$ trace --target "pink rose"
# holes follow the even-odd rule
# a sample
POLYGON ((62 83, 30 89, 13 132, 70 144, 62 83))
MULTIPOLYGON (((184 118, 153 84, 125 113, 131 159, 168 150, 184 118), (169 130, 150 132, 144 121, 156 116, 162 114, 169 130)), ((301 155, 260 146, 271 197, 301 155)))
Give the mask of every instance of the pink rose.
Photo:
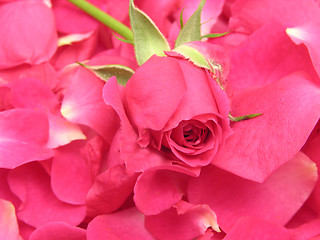
POLYGON ((122 158, 126 163, 128 168, 137 171, 142 171, 147 168, 161 165, 176 164, 192 167, 198 167, 208 165, 222 146, 231 132, 228 115, 230 109, 227 95, 205 69, 197 67, 189 61, 179 58, 153 56, 139 68, 128 82, 123 92, 115 83, 115 79, 110 79, 105 86, 104 95, 106 103, 113 106, 119 115, 122 122, 121 135, 119 142, 122 158))

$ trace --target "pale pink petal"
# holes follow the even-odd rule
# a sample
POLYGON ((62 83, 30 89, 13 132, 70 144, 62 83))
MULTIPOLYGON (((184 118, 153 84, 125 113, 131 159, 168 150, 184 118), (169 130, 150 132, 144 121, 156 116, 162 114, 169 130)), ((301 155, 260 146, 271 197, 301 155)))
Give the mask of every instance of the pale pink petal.
POLYGON ((101 215, 92 220, 89 224, 87 230, 87 240, 142 240, 152 240, 154 239, 149 232, 145 229, 144 224, 144 216, 138 211, 134 208, 123 210, 112 214, 106 215, 101 215))
POLYGON ((21 109, 14 109, 1 112, 0 113, 0 167, 5 168, 14 168, 18 166, 31 161, 48 159, 53 156, 53 151, 45 147, 45 145, 48 139, 48 121, 46 116, 42 112, 33 110, 21 109))
POLYGON ((61 112, 64 117, 71 122, 85 125, 90 127, 103 137, 107 143, 110 143, 119 125, 119 121, 115 111, 104 103, 102 96, 102 92, 104 83, 88 70, 81 67, 79 68, 73 77, 64 97, 61 108, 61 112))
MULTIPOLYGON (((318 21, 310 21, 302 25, 295 27, 288 28, 287 27, 286 32, 296 44, 300 44, 302 43, 306 45, 308 49, 310 55, 314 66, 320 77, 320 32, 319 30, 320 26, 320 22, 318 21)), ((319 10, 319 15, 320 13, 320 8, 319 10)))
POLYGON ((295 157, 282 166, 273 173, 262 183, 253 182, 239 177, 215 167, 211 166, 203 169, 199 178, 190 179, 188 198, 191 203, 198 204, 207 204, 216 212, 220 228, 226 232, 230 231, 239 218, 246 216, 250 216, 260 218, 271 222, 275 224, 283 225, 287 223, 303 204, 311 192, 317 179, 317 170, 315 165, 307 156, 302 153, 298 153, 295 157))
POLYGON ((267 221, 256 218, 248 217, 241 217, 237 222, 231 230, 229 231, 224 239, 227 240, 256 240, 260 239, 267 240, 292 240, 291 236, 289 231, 283 227, 267 221))
POLYGON ((47 5, 40 1, 24 0, 26 1, 13 1, 0 5, 0 25, 2 26, 0 30, 0 36, 2 36, 0 40, 0 68, 6 68, 16 66, 23 63, 38 64, 49 60, 55 52, 57 45, 57 36, 55 26, 53 13, 47 5))
POLYGON ((179 240, 190 239, 194 239, 206 233, 207 228, 211 227, 217 231, 220 231, 217 222, 216 216, 214 212, 206 205, 193 205, 184 201, 180 201, 176 206, 157 215, 150 216, 146 216, 145 221, 145 225, 148 230, 156 239, 172 239, 179 240))
POLYGON ((55 151, 55 155, 52 161, 51 179, 51 183, 52 189, 59 200, 72 204, 84 204, 85 202, 86 196, 91 185, 91 181, 90 170, 88 162, 81 155, 80 149, 84 148, 84 142, 80 141, 75 141, 75 142, 60 148, 55 151))
POLYGON ((49 223, 42 225, 33 232, 30 237, 29 240, 44 240, 42 239, 51 240, 86 240, 86 232, 83 228, 75 227, 64 222, 51 222, 53 223, 49 223))
POLYGON ((11 170, 9 176, 9 185, 12 190, 20 199, 23 202, 17 210, 18 219, 32 226, 37 227, 45 223, 55 221, 63 221, 73 225, 78 225, 83 219, 85 215, 85 207, 81 205, 72 205, 58 200, 51 190, 50 182, 50 178, 41 166, 37 163, 33 163, 11 170))
POLYGON ((215 165, 233 173, 248 179, 261 182, 272 172, 295 155, 301 149, 318 120, 320 115, 320 89, 312 83, 301 73, 295 73, 264 87, 247 90, 234 95, 232 107, 232 116, 239 116, 256 113, 261 113, 264 115, 245 121, 237 122, 232 125, 233 135, 228 138, 225 145, 212 162, 215 165))
POLYGON ((0 239, 11 240, 19 240, 19 230, 16 216, 15 211, 15 209, 12 203, 1 199, 0 200, 0 239))
POLYGON ((135 183, 137 178, 137 174, 129 173, 124 167, 120 165, 116 165, 105 172, 97 176, 93 184, 88 193, 86 201, 87 213, 88 216, 92 217, 103 214, 110 213, 118 209, 125 201, 132 192, 135 183))

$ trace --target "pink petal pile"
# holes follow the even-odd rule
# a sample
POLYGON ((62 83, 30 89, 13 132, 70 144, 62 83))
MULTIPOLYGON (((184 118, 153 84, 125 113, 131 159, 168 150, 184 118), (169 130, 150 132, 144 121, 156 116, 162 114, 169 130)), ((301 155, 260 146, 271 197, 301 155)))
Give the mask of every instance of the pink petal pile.
MULTIPOLYGON (((230 31, 223 37, 188 43, 219 65, 219 76, 195 65, 176 52, 168 51, 165 57, 153 56, 141 66, 137 64, 132 45, 118 40, 110 30, 65 0, 0 0, 0 240, 152 240, 209 240, 315 240, 320 239, 320 182, 318 178, 320 160, 320 2, 313 0, 207 0, 202 13, 202 34, 230 31), (136 71, 124 87, 113 76, 106 82, 75 62, 83 62, 90 65, 122 64, 136 71), (230 121, 229 112, 233 116, 261 113, 259 117, 237 122, 230 121)), ((135 0, 136 6, 148 14, 172 45, 179 32, 180 12, 185 8, 182 18, 188 19, 198 6, 199 1, 187 0, 135 0)), ((93 4, 129 26, 128 0, 92 0, 93 4)))

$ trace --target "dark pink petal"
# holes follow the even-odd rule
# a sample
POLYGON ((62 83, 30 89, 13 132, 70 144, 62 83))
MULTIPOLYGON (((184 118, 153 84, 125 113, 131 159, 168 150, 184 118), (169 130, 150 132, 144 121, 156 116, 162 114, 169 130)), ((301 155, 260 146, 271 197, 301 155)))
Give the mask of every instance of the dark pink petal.
POLYGON ((298 153, 295 157, 282 166, 274 172, 262 183, 257 183, 239 177, 215 167, 211 166, 203 169, 199 178, 190 179, 188 198, 191 203, 198 204, 207 204, 216 212, 220 228, 228 233, 240 218, 246 215, 263 219, 279 225, 285 225, 303 204, 311 192, 317 179, 317 170, 315 165, 307 156, 302 153, 298 153))
POLYGON ((14 206, 18 206, 20 204, 20 200, 14 195, 10 189, 8 184, 8 180, 7 179, 9 170, 7 169, 0 169, 0 199, 6 200, 11 202, 14 206))
POLYGON ((294 72, 301 70, 307 72, 315 81, 319 81, 306 48, 303 46, 296 46, 285 32, 285 29, 279 22, 271 21, 259 28, 231 53, 231 60, 232 70, 229 75, 227 81, 228 90, 235 90, 244 89, 250 87, 257 87, 266 85, 278 80, 294 72))
POLYGON ((90 127, 103 137, 107 143, 110 143, 119 125, 119 121, 114 110, 105 104, 102 97, 102 92, 104 83, 88 70, 80 67, 74 75, 64 97, 61 108, 61 112, 64 117, 71 122, 85 125, 90 127))
POLYGON ((51 222, 53 223, 49 223, 42 225, 33 232, 30 237, 29 240, 44 240, 42 239, 51 240, 86 240, 86 232, 83 228, 75 227, 64 222, 51 222))
MULTIPOLYGON (((319 32, 320 25, 320 21, 310 21, 302 25, 295 27, 285 29, 287 33, 296 44, 299 44, 304 43, 307 47, 312 60, 312 62, 319 76, 320 76, 320 49, 319 51, 320 43, 320 30, 319 32)), ((320 10, 319 8, 319 13, 317 14, 320 14, 320 10)))
POLYGON ((72 204, 84 204, 88 191, 91 186, 91 178, 89 164, 81 155, 80 149, 83 149, 84 143, 80 141, 76 141, 66 146, 60 148, 55 151, 55 155, 52 161, 51 179, 51 183, 52 189, 59 200, 72 204))
POLYGON ((168 239, 184 240, 185 239, 194 239, 206 233, 207 228, 211 227, 217 231, 220 231, 217 222, 216 216, 214 212, 206 205, 193 205, 184 201, 180 201, 176 206, 157 215, 150 216, 146 216, 145 221, 145 225, 149 232, 157 239, 163 240, 168 239))
POLYGON ((233 97, 232 116, 240 116, 255 113, 262 113, 263 115, 256 118, 245 121, 234 123, 232 127, 233 131, 233 135, 228 138, 224 147, 213 161, 213 164, 233 173, 248 179, 261 182, 276 169, 295 155, 301 149, 318 120, 320 115, 320 89, 313 84, 301 73, 295 73, 264 87, 244 91, 237 94, 233 97))
POLYGON ((23 239, 29 239, 30 236, 35 229, 35 228, 27 224, 22 221, 18 221, 19 228, 20 234, 23 239))
POLYGON ((11 240, 19 240, 19 230, 16 216, 15 211, 15 209, 12 203, 1 199, 0 200, 0 239, 11 240))
POLYGON ((148 231, 144 227, 144 216, 138 211, 134 208, 123 210, 112 214, 106 215, 102 215, 97 217, 90 222, 87 229, 87 240, 142 240, 152 240, 154 239, 148 231))
POLYGON ((267 221, 256 218, 248 217, 241 217, 237 222, 231 230, 229 231, 224 239, 227 240, 252 240, 256 239, 271 240, 292 240, 291 236, 289 231, 283 227, 267 221))
POLYGON ((0 68, 6 68, 16 66, 23 63, 38 64, 49 60, 55 52, 57 45, 57 37, 53 13, 49 7, 42 1, 33 1, 28 0, 24 1, 11 1, 10 3, 2 4, 0 7, 0 25, 3 26, 0 30, 0 36, 2 36, 0 40, 0 68))
POLYGON ((116 165, 105 172, 97 176, 92 186, 89 191, 86 199, 87 215, 91 217, 103 214, 110 213, 118 209, 125 201, 132 192, 135 182, 136 182, 137 174, 129 173, 126 168, 120 165, 116 165))
POLYGON ((179 63, 176 59, 164 57, 153 56, 137 70, 127 83, 126 88, 126 103, 128 106, 128 114, 133 122, 139 130, 149 128, 155 130, 161 130, 166 124, 179 105, 186 90, 186 84, 182 70, 179 63))
POLYGON ((138 141, 138 136, 129 121, 123 106, 121 96, 121 89, 117 82, 115 77, 111 77, 107 82, 104 87, 103 92, 103 97, 106 104, 112 106, 119 116, 121 121, 121 127, 119 139, 119 150, 122 156, 120 157, 124 160, 129 171, 139 172, 152 167, 163 165, 171 165, 171 161, 168 160, 158 152, 148 148, 141 148, 137 141, 138 141))
POLYGON ((31 161, 47 159, 53 156, 53 151, 44 147, 48 140, 48 121, 46 116, 41 111, 18 109, 14 109, 1 112, 0 113, 0 168, 14 168, 18 166, 31 161))
POLYGON ((32 226, 37 227, 45 223, 56 221, 63 221, 73 225, 78 225, 83 219, 85 215, 85 207, 80 205, 74 205, 68 204, 57 199, 57 197, 52 192, 50 184, 50 178, 41 166, 37 163, 33 163, 11 170, 9 176, 9 185, 12 190, 20 199, 23 202, 17 210, 18 219, 32 226))
MULTIPOLYGON (((320 175, 320 147, 319 149, 320 143, 320 133, 319 135, 320 129, 320 122, 318 122, 312 133, 310 135, 307 142, 302 149, 302 150, 311 160, 315 162, 318 168, 318 175, 320 175)), ((311 195, 308 200, 308 205, 313 209, 320 215, 320 181, 319 178, 314 189, 311 195)))

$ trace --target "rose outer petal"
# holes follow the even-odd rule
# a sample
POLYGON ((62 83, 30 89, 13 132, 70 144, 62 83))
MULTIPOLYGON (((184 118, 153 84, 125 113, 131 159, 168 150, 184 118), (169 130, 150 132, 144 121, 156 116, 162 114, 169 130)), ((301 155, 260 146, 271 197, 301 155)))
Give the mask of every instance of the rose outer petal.
POLYGON ((12 203, 1 199, 0 200, 0 239, 11 240, 19 240, 19 229, 15 212, 15 209, 12 203))
POLYGON ((228 138, 225 145, 213 162, 213 164, 242 177, 256 181, 261 182, 276 169, 291 158, 301 149, 318 120, 320 115, 320 91, 318 87, 311 82, 301 73, 294 73, 274 83, 264 87, 240 92, 233 97, 232 116, 240 116, 255 113, 261 113, 264 115, 245 121, 233 123, 233 135, 228 138))
POLYGON ((243 216, 250 216, 255 217, 269 221, 275 224, 283 225, 287 223, 303 204, 310 194, 314 186, 317 179, 317 169, 315 165, 307 156, 302 153, 298 153, 295 157, 282 166, 274 172, 262 183, 256 183, 239 177, 215 167, 211 166, 203 169, 199 178, 192 178, 189 185, 188 194, 189 201, 194 204, 207 204, 216 212, 220 228, 226 232, 230 231, 236 222, 243 216))

